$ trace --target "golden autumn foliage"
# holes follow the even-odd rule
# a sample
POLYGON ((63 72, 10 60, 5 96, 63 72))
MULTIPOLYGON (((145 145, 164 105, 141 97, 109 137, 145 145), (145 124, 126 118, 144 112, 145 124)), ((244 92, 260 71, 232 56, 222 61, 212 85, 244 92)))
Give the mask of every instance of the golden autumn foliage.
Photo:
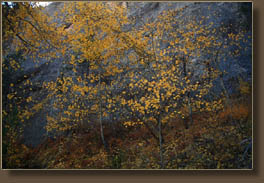
MULTIPOLYGON (((5 143, 7 151, 5 163, 5 167, 70 168, 166 168, 171 169, 226 168, 248 167, 251 156, 248 149, 238 143, 251 137, 250 110, 245 103, 235 103, 238 98, 232 98, 224 82, 223 76, 228 74, 221 66, 221 62, 238 58, 242 52, 249 48, 241 46, 241 42, 246 42, 251 39, 245 30, 241 29, 229 32, 234 28, 221 26, 218 30, 212 21, 215 15, 197 17, 193 16, 186 18, 183 9, 165 11, 153 21, 138 18, 139 27, 133 27, 136 21, 127 16, 126 6, 97 2, 68 2, 63 5, 60 14, 56 13, 51 17, 41 8, 32 3, 17 3, 5 10, 8 14, 4 23, 6 31, 2 38, 6 42, 11 40, 13 47, 5 48, 5 53, 9 51, 22 52, 21 58, 26 57, 37 63, 41 60, 47 65, 60 59, 61 65, 57 79, 38 82, 39 93, 32 94, 36 89, 32 75, 24 75, 20 82, 8 84, 8 90, 5 95, 4 109, 6 134, 5 143), (35 148, 17 143, 15 139, 22 138, 17 131, 27 127, 40 114, 45 116, 45 141, 35 148), (215 83, 219 84, 220 92, 215 93, 215 83), (15 126, 8 124, 13 120, 17 121, 15 126), (222 152, 223 146, 230 149, 226 152, 222 152), (38 157, 30 158, 34 153, 38 153, 38 157), (228 120, 237 122, 226 124, 228 120), (222 134, 227 134, 228 139, 222 134)), ((20 60, 7 57, 3 62, 3 67, 6 71, 22 72, 20 60)), ((250 83, 240 80, 240 94, 247 97, 250 95, 250 83)))

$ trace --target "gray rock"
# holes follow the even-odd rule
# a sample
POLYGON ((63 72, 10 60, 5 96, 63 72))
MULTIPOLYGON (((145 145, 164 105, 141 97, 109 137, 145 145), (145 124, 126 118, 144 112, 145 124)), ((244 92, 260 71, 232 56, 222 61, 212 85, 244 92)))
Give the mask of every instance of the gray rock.
MULTIPOLYGON (((216 14, 205 23, 213 22, 214 24, 213 28, 219 29, 222 26, 226 26, 232 22, 237 32, 240 29, 242 25, 248 26, 248 17, 245 13, 241 12, 241 4, 237 3, 227 3, 223 2, 219 3, 211 3, 177 2, 127 2, 126 6, 128 10, 127 16, 131 18, 136 17, 136 25, 127 25, 126 30, 128 30, 134 27, 140 27, 142 22, 155 21, 160 14, 164 11, 172 9, 178 9, 182 8, 183 14, 187 21, 189 16, 193 16, 198 18, 202 16, 206 16, 216 14), (209 4, 211 6, 210 11, 208 8, 209 4), (224 21, 224 25, 220 23, 224 21)), ((41 87, 44 82, 54 81, 63 74, 65 76, 70 76, 74 78, 73 80, 76 81, 77 76, 72 73, 71 67, 63 62, 68 59, 61 57, 50 62, 42 58, 38 58, 36 63, 32 60, 29 56, 21 65, 23 72, 16 74, 13 80, 18 80, 25 75, 29 76, 23 80, 29 80, 34 84, 31 86, 39 89, 30 91, 22 97, 32 96, 33 99, 44 99, 47 94, 47 90, 41 87)), ((45 127, 47 114, 56 116, 58 111, 52 108, 52 104, 57 100, 53 98, 48 101, 47 104, 43 110, 33 116, 34 117, 27 122, 27 126, 24 131, 25 144, 30 144, 35 146, 41 143, 46 135, 45 127)), ((225 83, 228 87, 231 93, 237 86, 230 82, 231 79, 243 75, 245 80, 250 81, 252 75, 251 71, 252 65, 251 54, 251 48, 247 51, 243 52, 241 56, 227 63, 220 59, 220 66, 222 71, 226 70, 227 74, 223 76, 225 83)), ((205 62, 203 64, 203 57, 206 58, 205 54, 202 58, 190 58, 188 66, 188 70, 192 72, 193 78, 192 82, 199 78, 206 70, 205 62)), ((53 2, 43 10, 53 17, 57 11, 60 16, 61 14, 60 9, 64 6, 64 2, 53 2)), ((88 72, 89 72, 89 65, 84 63, 77 67, 79 76, 88 72)), ((112 93, 115 95, 119 94, 125 89, 118 86, 119 82, 113 89, 112 93)), ((66 23, 62 18, 53 18, 59 27, 60 26, 66 23)), ((216 80, 214 91, 222 91, 217 81, 216 80)), ((121 115, 121 111, 118 111, 111 116, 117 118, 121 115)), ((128 64, 128 58, 124 58, 121 63, 128 64)), ((123 82, 125 86, 129 84, 128 80, 123 82)), ((161 44, 161 47, 166 47, 169 45, 161 44)), ((109 121, 111 118, 105 118, 104 121, 109 121)), ((41 50, 41 52, 47 52, 50 50, 41 50)), ((251 34, 250 25, 249 27, 249 35, 251 34)), ((109 78, 110 80, 116 78, 109 78)))

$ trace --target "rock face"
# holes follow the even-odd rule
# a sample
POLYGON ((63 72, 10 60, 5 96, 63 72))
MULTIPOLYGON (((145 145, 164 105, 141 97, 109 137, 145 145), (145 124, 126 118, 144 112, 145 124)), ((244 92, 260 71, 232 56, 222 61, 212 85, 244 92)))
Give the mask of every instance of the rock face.
MULTIPOLYGON (((214 28, 218 29, 221 26, 226 26, 230 24, 234 24, 236 29, 247 28, 249 37, 251 34, 251 12, 248 10, 252 3, 205 3, 183 2, 151 2, 153 3, 145 2, 127 2, 122 4, 128 11, 127 16, 136 18, 136 24, 131 26, 140 26, 142 22, 153 21, 165 10, 182 8, 185 17, 187 18, 191 15, 198 16, 207 16, 213 13, 217 13, 217 18, 207 21, 214 21, 214 28), (225 25, 219 24, 224 21, 225 25)), ((63 63, 64 58, 59 58, 52 61, 54 62, 47 62, 43 59, 39 58, 38 62, 33 62, 33 60, 26 57, 21 66, 23 71, 12 76, 9 82, 16 83, 18 87, 22 79, 30 80, 33 85, 33 90, 23 96, 26 97, 31 96, 36 99, 44 98, 47 94, 44 89, 40 88, 42 83, 48 81, 54 81, 63 74, 66 75, 71 75, 63 63), (24 74, 28 77, 23 78, 24 74)), ((220 67, 228 73, 224 78, 225 83, 230 93, 236 89, 237 83, 232 83, 231 80, 240 76, 251 83, 252 69, 252 50, 250 49, 240 54, 242 55, 235 60, 231 60, 228 63, 221 60, 220 67)), ((46 108, 38 113, 28 122, 27 127, 24 132, 25 143, 35 146, 42 142, 46 133, 45 129, 46 121, 46 114, 56 113, 52 108, 46 108)), ((56 12, 60 14, 64 3, 60 2, 54 2, 47 6, 44 11, 53 16, 56 12)), ((195 58, 191 60, 192 65, 191 68, 196 78, 204 70, 204 66, 201 64, 201 60, 195 58)), ((55 22, 65 24, 64 20, 58 19, 54 19, 55 22)), ((80 72, 86 72, 82 67, 80 67, 80 72)), ((216 91, 221 89, 216 87, 216 91)))
POLYGON ((162 13, 164 11, 166 11, 172 9, 176 9, 185 8, 189 6, 194 5, 194 3, 186 2, 173 2, 175 3, 167 2, 155 2, 151 3, 147 2, 131 2, 126 4, 128 11, 128 16, 137 17, 144 20, 150 19, 150 20, 154 21, 156 17, 162 13))

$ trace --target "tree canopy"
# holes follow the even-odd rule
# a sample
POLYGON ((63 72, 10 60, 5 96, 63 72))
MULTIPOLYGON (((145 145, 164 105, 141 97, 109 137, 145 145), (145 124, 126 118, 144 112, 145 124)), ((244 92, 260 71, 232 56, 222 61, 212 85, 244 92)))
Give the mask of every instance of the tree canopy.
MULTIPOLYGON (((3 73, 5 77, 12 72, 23 73, 23 59, 32 60, 38 66, 60 60, 62 64, 56 78, 39 83, 39 93, 35 95, 29 94, 36 83, 32 75, 23 75, 22 84, 6 81, 5 86, 3 113, 5 117, 4 125, 10 126, 10 113, 16 111, 18 126, 25 125, 37 116, 44 112, 46 121, 45 130, 48 137, 64 134, 76 135, 76 130, 95 124, 99 124, 100 137, 105 151, 110 154, 109 140, 105 136, 104 126, 117 122, 126 128, 138 126, 145 126, 158 144, 159 160, 159 168, 165 168, 168 164, 168 160, 164 156, 171 145, 164 140, 164 132, 171 119, 182 120, 186 129, 199 121, 193 119, 196 114, 211 113, 218 114, 230 105, 231 97, 225 83, 224 76, 228 74, 225 70, 232 67, 241 54, 251 48, 250 37, 248 30, 238 29, 231 24, 227 26, 214 24, 214 15, 206 16, 186 16, 183 8, 164 11, 154 21, 134 18, 127 16, 127 8, 117 3, 112 6, 108 3, 94 2, 66 2, 59 12, 54 12, 54 16, 50 16, 46 9, 38 6, 34 3, 2 3, 3 11, 3 44, 7 44, 4 50, 3 73), (221 86, 219 91, 215 89, 217 85, 221 86), (136 27, 136 21, 140 23, 136 27)), ((244 81, 244 90, 249 91, 244 81)))

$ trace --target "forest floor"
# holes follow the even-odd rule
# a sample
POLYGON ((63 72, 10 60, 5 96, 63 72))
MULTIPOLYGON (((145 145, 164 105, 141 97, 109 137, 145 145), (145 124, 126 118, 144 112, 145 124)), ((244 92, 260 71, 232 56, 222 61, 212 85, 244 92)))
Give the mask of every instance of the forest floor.
MULTIPOLYGON (((36 147, 30 147, 16 141, 10 145, 9 154, 4 154, 3 159, 3 168, 12 169, 46 169, 145 169, 156 169, 160 168, 160 160, 159 143, 144 125, 125 126, 121 123, 116 123, 108 126, 104 125, 104 134, 109 146, 109 151, 105 150, 101 142, 99 127, 95 126, 93 128, 81 130, 69 136, 61 136, 54 139, 46 139, 43 143, 36 147)), ((193 116, 194 123, 187 130, 184 125, 183 119, 170 119, 164 126, 163 133, 164 141, 163 145, 164 169, 252 169, 252 109, 247 100, 242 101, 232 102, 232 105, 217 113, 200 113, 193 116)))

